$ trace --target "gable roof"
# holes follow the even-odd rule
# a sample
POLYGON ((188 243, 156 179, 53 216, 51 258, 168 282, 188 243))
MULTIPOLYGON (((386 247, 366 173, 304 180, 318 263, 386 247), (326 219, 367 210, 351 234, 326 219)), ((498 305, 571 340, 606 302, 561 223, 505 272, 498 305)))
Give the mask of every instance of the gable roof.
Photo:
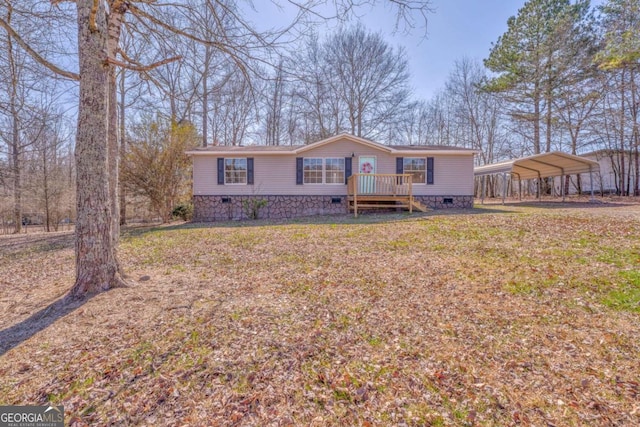
POLYGON ((509 173, 514 175, 520 180, 532 179, 575 174, 599 171, 599 164, 595 161, 579 156, 555 151, 557 152, 544 153, 483 166, 474 168, 474 176, 478 176, 502 173, 509 173))
POLYGON ((378 150, 391 154, 400 155, 414 155, 422 153, 437 154, 476 154, 477 150, 457 147, 445 146, 411 145, 386 145, 346 133, 342 133, 307 145, 275 146, 254 145, 248 146, 216 146, 200 147, 186 152, 187 155, 214 155, 227 154, 250 155, 279 155, 292 154, 297 155, 342 140, 347 140, 353 142, 378 150))
POLYGON ((296 153, 302 153, 317 148, 345 139, 372 148, 389 153, 393 150, 388 146, 369 140, 349 134, 343 133, 335 136, 324 139, 301 147, 296 153))

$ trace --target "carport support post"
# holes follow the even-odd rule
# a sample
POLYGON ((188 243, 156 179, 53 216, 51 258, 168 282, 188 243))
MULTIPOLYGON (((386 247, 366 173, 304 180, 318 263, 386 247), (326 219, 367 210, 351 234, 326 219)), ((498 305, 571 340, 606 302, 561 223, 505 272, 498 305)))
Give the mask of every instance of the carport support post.
POLYGON ((564 181, 565 177, 563 173, 561 176, 560 186, 561 186, 562 201, 564 202, 565 200, 565 192, 564 181))
POLYGON ((484 204, 485 192, 485 179, 486 175, 482 175, 481 182, 481 204, 484 204))
POLYGON ((519 199, 521 202, 522 198, 522 181, 520 177, 519 178, 518 180, 519 184, 519 199))
POLYGON ((506 183, 506 172, 503 172, 502 177, 503 181, 502 196, 502 205, 506 204, 505 203, 506 189, 507 184, 506 183))

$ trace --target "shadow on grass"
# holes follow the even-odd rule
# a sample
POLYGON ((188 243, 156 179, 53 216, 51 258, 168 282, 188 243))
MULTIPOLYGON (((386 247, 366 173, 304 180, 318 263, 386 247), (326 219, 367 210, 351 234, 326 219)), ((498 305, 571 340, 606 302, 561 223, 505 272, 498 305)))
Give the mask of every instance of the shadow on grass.
POLYGON ((612 202, 600 199, 594 199, 593 201, 585 200, 568 200, 564 201, 558 200, 530 200, 520 201, 508 200, 503 204, 500 199, 486 199, 483 205, 478 199, 475 204, 482 209, 489 207, 519 207, 528 208, 551 209, 568 209, 573 208, 588 209, 611 208, 625 208, 631 206, 637 205, 636 203, 612 202))
POLYGON ((70 248, 74 248, 75 236, 72 231, 58 234, 41 233, 37 234, 25 235, 15 238, 0 240, 0 254, 14 256, 22 256, 25 252, 40 253, 70 248))
POLYGON ((207 222, 189 222, 176 224, 140 226, 128 228, 122 232, 125 237, 135 237, 154 232, 195 229, 224 228, 267 227, 281 227, 293 225, 329 225, 340 226, 395 223, 427 219, 433 217, 461 215, 478 215, 502 213, 506 214, 515 212, 509 210, 501 209, 497 206, 468 209, 442 209, 425 212, 413 212, 415 213, 388 211, 383 212, 377 211, 366 211, 359 214, 358 218, 354 218, 353 214, 333 214, 291 218, 282 219, 234 220, 207 222))
POLYGON ((80 300, 67 301, 63 296, 24 320, 0 331, 0 356, 42 331, 54 323, 59 319, 71 313, 83 305, 91 299, 90 297, 80 300))

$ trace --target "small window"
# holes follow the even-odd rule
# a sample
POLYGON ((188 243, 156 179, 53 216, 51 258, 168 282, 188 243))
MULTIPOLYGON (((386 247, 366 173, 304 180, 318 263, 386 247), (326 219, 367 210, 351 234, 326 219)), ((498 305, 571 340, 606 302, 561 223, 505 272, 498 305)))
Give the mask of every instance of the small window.
POLYGON ((345 158, 326 158, 325 161, 325 184, 344 184, 345 180, 345 158))
POLYGON ((416 184, 422 184, 426 183, 426 158, 403 158, 403 173, 412 175, 412 183, 416 184))
POLYGON ((305 158, 303 162, 303 180, 304 184, 322 184, 323 180, 323 160, 320 158, 305 158))
POLYGON ((224 161, 225 184, 247 184, 247 158, 225 158, 224 161))

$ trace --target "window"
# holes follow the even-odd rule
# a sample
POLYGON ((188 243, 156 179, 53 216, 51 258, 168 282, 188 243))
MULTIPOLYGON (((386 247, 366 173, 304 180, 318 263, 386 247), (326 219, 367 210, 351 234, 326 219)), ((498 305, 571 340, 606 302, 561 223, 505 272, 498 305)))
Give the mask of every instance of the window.
POLYGON ((322 184, 323 180, 323 160, 320 158, 304 158, 303 165, 303 180, 304 184, 322 184))
POLYGON ((403 173, 412 175, 412 183, 416 184, 422 184, 426 183, 426 158, 403 158, 403 173))
POLYGON ((247 158, 224 158, 224 184, 247 184, 247 158))
MULTIPOLYGON (((305 158, 301 160, 303 182, 298 181, 298 183, 311 184, 345 184, 345 158, 328 158, 324 159, 320 158, 305 158)), ((298 172, 300 175, 300 168, 298 172)))
POLYGON ((345 184, 345 158, 326 158, 325 161, 325 184, 345 184))

